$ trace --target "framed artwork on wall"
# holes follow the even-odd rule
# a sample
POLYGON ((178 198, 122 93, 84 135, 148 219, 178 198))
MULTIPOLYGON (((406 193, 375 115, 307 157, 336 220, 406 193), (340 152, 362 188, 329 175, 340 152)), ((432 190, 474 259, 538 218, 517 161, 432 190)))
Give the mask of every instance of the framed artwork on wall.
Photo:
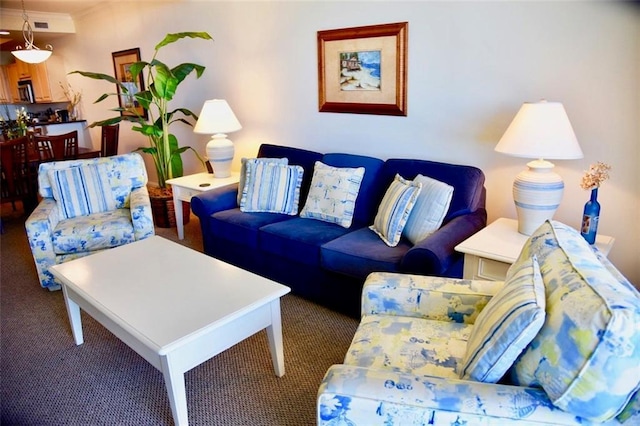
POLYGON ((135 79, 132 75, 130 69, 133 64, 141 60, 140 48, 134 48, 112 53, 115 78, 119 81, 126 90, 123 90, 121 86, 117 84, 118 98, 122 116, 140 116, 148 120, 147 111, 139 104, 135 97, 135 94, 145 90, 144 85, 144 80, 141 72, 135 79))
POLYGON ((408 22, 319 31, 317 32, 318 61, 319 111, 403 116, 407 116, 407 64, 408 22))

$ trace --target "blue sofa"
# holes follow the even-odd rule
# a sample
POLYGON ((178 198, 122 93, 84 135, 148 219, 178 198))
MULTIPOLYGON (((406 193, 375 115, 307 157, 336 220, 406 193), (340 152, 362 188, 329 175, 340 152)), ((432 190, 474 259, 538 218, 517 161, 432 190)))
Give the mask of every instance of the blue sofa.
POLYGON ((292 147, 264 144, 259 148, 258 157, 271 158, 288 158, 288 165, 300 165, 304 170, 300 194, 299 211, 304 206, 311 182, 316 160, 334 167, 364 167, 365 171, 355 204, 353 220, 349 228, 318 220, 282 214, 242 212, 238 205, 238 183, 202 193, 192 198, 191 209, 200 220, 204 253, 289 286, 294 293, 334 310, 359 318, 362 286, 367 276, 374 271, 407 273, 461 278, 463 257, 453 249, 459 243, 486 226, 484 173, 475 167, 409 159, 390 159, 385 161, 372 157, 340 153, 325 154, 292 147), (454 187, 451 203, 442 225, 436 232, 414 245, 404 238, 394 247, 387 246, 368 226, 372 224, 383 196, 397 173, 410 180, 421 174, 446 183, 454 187))

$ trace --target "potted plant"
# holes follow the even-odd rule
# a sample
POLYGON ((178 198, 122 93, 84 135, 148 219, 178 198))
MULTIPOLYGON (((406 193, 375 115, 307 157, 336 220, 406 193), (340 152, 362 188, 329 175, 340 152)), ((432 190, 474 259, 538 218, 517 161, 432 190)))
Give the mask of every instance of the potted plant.
MULTIPOLYGON (((169 111, 169 103, 173 98, 180 83, 194 70, 198 79, 205 70, 204 66, 192 63, 184 63, 171 68, 156 58, 161 48, 186 37, 213 40, 207 32, 180 32, 182 33, 167 34, 163 40, 155 46, 154 54, 150 62, 140 61, 131 65, 130 69, 133 81, 137 81, 138 76, 141 72, 148 83, 148 89, 133 94, 134 100, 148 112, 149 120, 141 115, 133 108, 118 107, 110 110, 121 113, 127 111, 129 115, 122 114, 118 116, 91 123, 89 127, 112 125, 124 120, 136 123, 131 129, 148 137, 149 146, 135 149, 152 157, 157 174, 158 188, 149 187, 155 219, 157 225, 169 227, 176 223, 173 209, 171 190, 166 183, 167 179, 183 176, 183 166, 181 154, 188 150, 193 151, 197 158, 204 164, 203 158, 190 146, 180 147, 176 137, 168 130, 171 124, 179 122, 192 126, 198 116, 186 108, 176 108, 169 111), (166 214, 169 224, 164 223, 165 213, 156 212, 158 206, 165 206, 170 211, 166 214), (161 202, 153 202, 159 198, 161 202)), ((103 93, 94 103, 100 102, 111 96, 120 96, 128 94, 127 86, 112 76, 100 73, 80 71, 72 72, 97 80, 104 80, 117 85, 121 93, 103 93)))

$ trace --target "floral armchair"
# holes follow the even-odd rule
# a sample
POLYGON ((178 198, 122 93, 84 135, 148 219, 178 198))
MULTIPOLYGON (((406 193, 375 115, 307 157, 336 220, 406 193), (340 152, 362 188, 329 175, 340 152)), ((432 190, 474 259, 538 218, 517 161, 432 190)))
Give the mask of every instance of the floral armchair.
POLYGON ((640 424, 640 294, 613 265, 574 230, 557 222, 546 222, 531 237, 504 282, 477 281, 390 273, 372 273, 366 281, 362 297, 362 318, 343 364, 330 367, 318 391, 316 424, 325 426, 341 424, 356 426, 397 425, 495 425, 516 424, 533 425, 640 424))
POLYGON ((137 152, 113 157, 41 163, 38 174, 39 193, 42 200, 26 221, 25 227, 41 285, 51 291, 61 289, 60 284, 48 270, 50 266, 149 237, 155 233, 150 200, 146 186, 148 178, 142 157, 137 152))

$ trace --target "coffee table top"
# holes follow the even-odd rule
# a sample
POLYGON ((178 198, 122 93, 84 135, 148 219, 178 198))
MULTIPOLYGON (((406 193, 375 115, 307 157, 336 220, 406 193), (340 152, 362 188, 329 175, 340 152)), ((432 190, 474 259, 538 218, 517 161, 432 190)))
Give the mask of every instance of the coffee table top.
POLYGON ((161 354, 169 347, 197 337, 213 327, 218 327, 288 293, 290 288, 158 236, 139 241, 51 267, 52 272, 66 287, 79 295, 146 345, 161 354))

